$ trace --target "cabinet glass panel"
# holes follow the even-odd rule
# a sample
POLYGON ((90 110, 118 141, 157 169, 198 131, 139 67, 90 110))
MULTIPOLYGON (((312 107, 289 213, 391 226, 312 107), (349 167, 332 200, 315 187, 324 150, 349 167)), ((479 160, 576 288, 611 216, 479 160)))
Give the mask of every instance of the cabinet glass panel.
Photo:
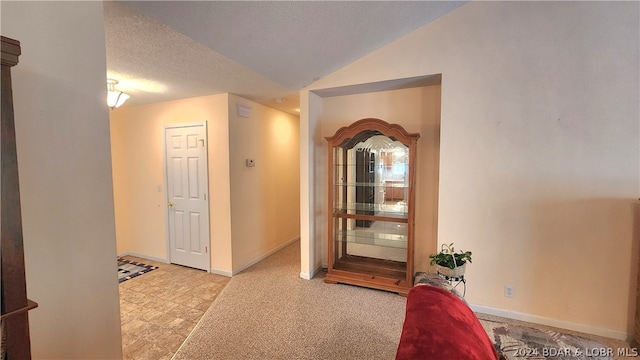
POLYGON ((335 242, 334 247, 339 258, 346 254, 371 257, 385 260, 406 261, 407 233, 407 223, 380 221, 372 221, 364 226, 355 219, 342 219, 335 222, 334 236, 335 242))
POLYGON ((333 211, 337 213, 360 214, 406 218, 408 213, 408 196, 409 168, 408 164, 409 150, 407 146, 386 136, 376 135, 356 144, 353 148, 334 147, 333 152, 334 158, 333 201, 334 207, 333 211))
MULTIPOLYGON (((350 139, 341 147, 335 147, 333 151, 334 175, 333 197, 334 213, 333 246, 336 269, 348 263, 370 259, 407 263, 407 240, 408 194, 409 168, 408 163, 409 147, 384 135, 376 134, 369 137, 363 137, 362 141, 356 142, 350 139)), ((366 268, 361 268, 362 272, 367 273, 366 268)), ((349 270, 358 272, 358 268, 349 270)))

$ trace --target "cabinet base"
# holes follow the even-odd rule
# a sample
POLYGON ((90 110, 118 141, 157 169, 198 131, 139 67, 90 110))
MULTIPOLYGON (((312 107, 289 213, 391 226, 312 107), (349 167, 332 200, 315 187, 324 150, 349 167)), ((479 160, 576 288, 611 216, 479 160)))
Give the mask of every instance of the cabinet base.
POLYGON ((343 275, 353 274, 378 277, 383 278, 392 279, 392 281, 402 281, 407 279, 407 263, 398 261, 380 259, 363 256, 349 255, 345 255, 335 261, 332 269, 335 274, 338 270, 343 275))
POLYGON ((356 274, 350 274, 342 275, 329 272, 326 276, 324 280, 325 283, 334 284, 340 283, 344 284, 360 286, 380 290, 388 291, 397 293, 402 296, 406 297, 412 286, 405 281, 402 281, 379 277, 356 274))

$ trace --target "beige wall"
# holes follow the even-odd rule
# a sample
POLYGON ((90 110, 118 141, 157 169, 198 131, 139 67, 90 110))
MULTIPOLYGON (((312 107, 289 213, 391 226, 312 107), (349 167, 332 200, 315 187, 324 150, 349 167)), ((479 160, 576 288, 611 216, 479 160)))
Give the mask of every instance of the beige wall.
POLYGON ((111 123, 116 223, 118 252, 163 260, 168 260, 166 229, 166 201, 164 165, 164 124, 208 121, 211 250, 211 269, 216 273, 231 275, 258 261, 287 243, 299 237, 299 131, 298 118, 233 95, 222 94, 147 105, 124 107, 111 111, 111 123), (236 102, 252 107, 251 116, 245 119, 236 115, 236 102), (254 159, 256 166, 250 169, 244 165, 247 158, 254 159))
POLYGON ((167 247, 166 197, 164 161, 164 124, 207 122, 209 173, 211 256, 211 267, 221 272, 230 272, 232 268, 231 253, 231 235, 229 161, 228 94, 223 94, 172 101, 157 104, 123 107, 110 111, 112 139, 113 172, 118 253, 129 253, 164 260, 168 260, 167 247))
MULTIPOLYGON (((471 2, 311 85, 301 93, 303 131, 300 148, 309 150, 307 158, 314 159, 314 171, 320 171, 322 150, 316 138, 323 128, 314 123, 323 110, 309 90, 442 73, 438 243, 454 243, 474 252, 474 260, 468 271, 467 300, 483 311, 625 339, 633 328, 638 250, 634 236, 633 205, 637 200, 640 181, 639 162, 639 8, 638 2, 471 2), (514 286, 514 298, 503 297, 504 285, 514 286)), ((303 249, 313 249, 317 242, 325 242, 310 221, 302 234, 303 249)), ((300 216, 303 220, 322 209, 325 199, 303 190, 301 202, 316 205, 300 216)), ((302 271, 316 267, 317 257, 302 254, 302 271)), ((301 184, 315 181, 311 171, 302 173, 301 184)))
MULTIPOLYGON (((327 189, 328 176, 327 171, 327 143, 324 137, 331 136, 340 128, 363 118, 378 118, 404 127, 409 133, 420 133, 416 163, 416 219, 421 219, 415 223, 415 271, 428 271, 428 259, 425 255, 435 251, 437 244, 437 212, 440 115, 440 85, 344 96, 329 97, 322 99, 321 130, 323 141, 319 144, 320 164, 316 170, 316 195, 323 199, 328 198, 327 189)), ((326 202, 322 202, 322 222, 326 224, 328 211, 326 202)), ((328 235, 326 226, 320 226, 321 238, 327 239, 328 235)), ((322 247, 323 253, 322 258, 326 262, 328 249, 326 245, 322 247)))
POLYGON ((230 167, 231 177, 231 207, 233 250, 233 268, 235 273, 291 241, 300 238, 299 205, 300 200, 299 191, 299 121, 296 117, 230 94, 229 107, 230 167), (252 107, 249 118, 237 116, 236 111, 236 104, 252 107), (246 159, 253 159, 255 167, 246 167, 246 159))
POLYGON ((39 303, 39 307, 29 313, 33 359, 117 359, 122 357, 121 346, 112 184, 108 110, 106 106, 104 29, 101 2, 3 2, 1 6, 2 35, 21 41, 22 53, 19 64, 13 68, 13 82, 17 145, 19 165, 28 296, 39 303))
POLYGON ((325 253, 325 264, 326 262, 326 242, 322 236, 327 223, 326 216, 323 210, 328 206, 322 204, 325 198, 316 195, 316 171, 323 171, 317 163, 321 161, 323 153, 315 148, 321 147, 324 140, 321 129, 320 116, 322 109, 322 98, 310 91, 300 91, 300 106, 301 110, 300 117, 300 226, 301 268, 300 277, 309 280, 322 268, 322 254, 325 253))

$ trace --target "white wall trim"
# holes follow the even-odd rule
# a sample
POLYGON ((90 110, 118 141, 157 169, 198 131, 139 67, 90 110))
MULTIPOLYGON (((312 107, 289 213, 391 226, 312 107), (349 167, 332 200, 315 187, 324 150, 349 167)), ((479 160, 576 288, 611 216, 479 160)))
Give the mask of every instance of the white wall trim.
POLYGON ((503 317, 516 320, 524 321, 537 324, 575 331, 626 341, 631 341, 633 335, 629 333, 625 332, 602 328, 576 323, 569 322, 535 315, 500 309, 479 305, 470 304, 470 306, 474 312, 476 312, 503 317))
POLYGON ((315 273, 314 271, 314 274, 300 272, 299 277, 306 280, 311 280, 313 277, 315 273))
POLYGON ((139 253, 128 251, 124 251, 126 252, 119 253, 117 256, 121 257, 126 256, 133 256, 145 259, 159 262, 163 263, 168 264, 170 263, 168 259, 166 258, 160 258, 147 255, 139 253))
POLYGON ((307 280, 310 280, 324 267, 321 265, 313 269, 311 273, 308 273, 300 272, 300 278, 307 280))
POLYGON ((234 272, 227 270, 215 268, 211 268, 210 271, 211 273, 228 277, 232 277, 234 272))
POLYGON ((282 244, 270 251, 252 260, 237 268, 232 270, 231 276, 233 276, 252 266, 287 246, 295 242, 300 240, 300 236, 297 236, 282 244))

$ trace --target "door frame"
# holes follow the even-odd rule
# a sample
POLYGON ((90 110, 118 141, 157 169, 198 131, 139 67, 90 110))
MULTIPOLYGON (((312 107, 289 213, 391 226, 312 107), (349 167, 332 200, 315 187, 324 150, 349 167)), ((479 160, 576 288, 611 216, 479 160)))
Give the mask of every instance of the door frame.
POLYGON ((207 120, 199 122, 192 122, 163 124, 163 147, 164 201, 165 237, 166 244, 167 260, 170 265, 171 263, 170 224, 169 218, 170 214, 168 204, 169 199, 168 184, 167 148, 166 134, 167 129, 203 126, 205 135, 205 159, 206 181, 206 185, 208 197, 206 201, 208 219, 207 220, 208 225, 206 233, 207 237, 208 254, 207 261, 207 267, 206 271, 211 274, 211 255, 212 251, 211 242, 211 209, 210 204, 211 200, 211 196, 209 184, 209 167, 208 126, 207 120))

